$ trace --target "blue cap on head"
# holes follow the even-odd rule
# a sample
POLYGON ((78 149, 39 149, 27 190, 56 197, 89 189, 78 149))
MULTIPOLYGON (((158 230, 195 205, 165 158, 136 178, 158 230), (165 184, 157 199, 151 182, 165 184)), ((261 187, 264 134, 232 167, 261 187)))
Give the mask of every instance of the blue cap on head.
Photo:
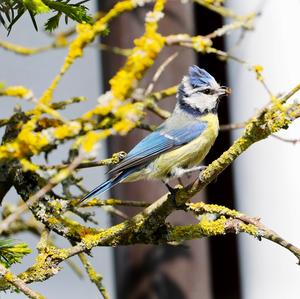
POLYGON ((211 85, 216 82, 215 80, 206 70, 202 69, 195 65, 194 65, 189 68, 189 82, 193 88, 201 87, 204 86, 211 85))

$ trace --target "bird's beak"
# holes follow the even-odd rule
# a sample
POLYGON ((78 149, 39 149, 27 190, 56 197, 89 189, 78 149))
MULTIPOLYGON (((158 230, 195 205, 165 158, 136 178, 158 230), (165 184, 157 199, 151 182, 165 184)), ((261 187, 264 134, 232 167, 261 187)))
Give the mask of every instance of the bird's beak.
POLYGON ((231 89, 225 86, 221 86, 219 90, 220 97, 221 96, 227 96, 231 94, 231 89))

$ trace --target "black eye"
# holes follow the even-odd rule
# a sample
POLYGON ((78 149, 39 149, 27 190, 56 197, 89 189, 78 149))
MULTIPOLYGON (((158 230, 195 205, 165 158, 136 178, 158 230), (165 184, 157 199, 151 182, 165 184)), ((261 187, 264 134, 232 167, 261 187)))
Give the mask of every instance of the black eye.
POLYGON ((207 94, 207 95, 212 93, 212 90, 207 88, 207 89, 202 90, 201 92, 205 94, 207 94))

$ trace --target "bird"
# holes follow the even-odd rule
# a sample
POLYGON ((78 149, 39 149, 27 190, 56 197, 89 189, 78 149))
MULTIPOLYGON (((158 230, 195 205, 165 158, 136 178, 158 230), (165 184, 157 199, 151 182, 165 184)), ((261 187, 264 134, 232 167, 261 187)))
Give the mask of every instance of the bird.
POLYGON ((203 166, 200 165, 215 141, 217 137, 219 129, 219 123, 217 111, 220 98, 230 93, 230 89, 224 86, 220 86, 212 75, 205 70, 195 65, 189 67, 188 74, 184 76, 178 88, 176 96, 177 100, 175 107, 170 117, 137 144, 132 149, 123 160, 109 171, 110 178, 95 188, 90 192, 80 199, 80 203, 91 198, 98 198, 103 193, 118 184, 124 182, 133 182, 141 179, 154 180, 160 180, 164 182, 168 188, 172 188, 168 185, 169 180, 175 178, 179 178, 186 174, 191 174, 203 170, 203 166))

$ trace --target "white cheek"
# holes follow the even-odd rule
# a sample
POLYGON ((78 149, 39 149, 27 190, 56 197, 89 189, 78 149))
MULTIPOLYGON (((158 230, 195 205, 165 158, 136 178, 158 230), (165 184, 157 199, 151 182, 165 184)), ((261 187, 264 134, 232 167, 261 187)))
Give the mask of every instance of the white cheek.
POLYGON ((188 104, 194 108, 196 108, 200 110, 201 111, 209 110, 213 109, 216 105, 217 99, 217 97, 208 95, 204 95, 194 94, 187 98, 185 98, 185 99, 188 104))

